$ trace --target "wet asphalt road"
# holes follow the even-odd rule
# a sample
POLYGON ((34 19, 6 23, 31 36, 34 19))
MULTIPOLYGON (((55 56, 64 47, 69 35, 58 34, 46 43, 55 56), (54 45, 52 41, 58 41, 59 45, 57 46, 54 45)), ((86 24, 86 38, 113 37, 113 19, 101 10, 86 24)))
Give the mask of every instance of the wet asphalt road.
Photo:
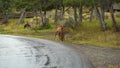
POLYGON ((84 57, 82 54, 77 52, 77 50, 62 43, 55 42, 47 40, 32 38, 23 37, 17 36, 4 35, 0 35, 0 68, 93 68, 93 67, 89 61, 85 58, 84 57))

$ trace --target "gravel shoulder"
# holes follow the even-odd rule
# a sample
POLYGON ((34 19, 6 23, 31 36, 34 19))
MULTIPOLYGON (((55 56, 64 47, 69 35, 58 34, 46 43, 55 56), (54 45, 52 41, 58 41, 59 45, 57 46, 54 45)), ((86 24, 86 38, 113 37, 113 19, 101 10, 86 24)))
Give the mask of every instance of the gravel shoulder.
POLYGON ((76 48, 76 50, 78 50, 80 52, 92 62, 95 67, 96 68, 120 68, 120 49, 117 49, 105 48, 93 46, 83 45, 77 45, 71 44, 72 47, 76 48))

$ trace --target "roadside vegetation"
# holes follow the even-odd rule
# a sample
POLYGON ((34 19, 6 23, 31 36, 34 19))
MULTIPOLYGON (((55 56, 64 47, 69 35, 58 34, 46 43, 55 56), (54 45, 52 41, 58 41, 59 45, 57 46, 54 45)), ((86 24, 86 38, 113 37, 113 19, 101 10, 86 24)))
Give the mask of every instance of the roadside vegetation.
MULTIPOLYGON (((83 24, 81 26, 74 29, 69 28, 69 34, 68 32, 65 36, 65 40, 64 42, 79 44, 86 45, 98 46, 103 47, 112 48, 119 49, 120 47, 120 35, 119 37, 120 33, 118 32, 114 32, 114 31, 111 26, 112 25, 108 23, 110 22, 110 19, 109 19, 105 21, 109 24, 108 26, 109 29, 104 32, 100 30, 102 29, 99 28, 99 22, 96 20, 95 20, 92 22, 87 21, 83 22, 83 24)), ((49 29, 42 29, 38 30, 38 27, 39 27, 43 28, 41 26, 34 27, 37 29, 25 29, 23 28, 23 24, 17 25, 14 23, 17 22, 17 19, 11 19, 9 24, 5 25, 1 25, 0 28, 1 26, 0 30, 0 34, 7 34, 11 35, 24 36, 38 38, 46 39, 51 40, 60 41, 58 37, 56 39, 55 36, 56 28, 55 24, 51 22, 50 25, 49 29)), ((118 17, 117 21, 119 24, 120 26, 120 20, 118 17)), ((29 20, 28 18, 27 20, 29 20)))

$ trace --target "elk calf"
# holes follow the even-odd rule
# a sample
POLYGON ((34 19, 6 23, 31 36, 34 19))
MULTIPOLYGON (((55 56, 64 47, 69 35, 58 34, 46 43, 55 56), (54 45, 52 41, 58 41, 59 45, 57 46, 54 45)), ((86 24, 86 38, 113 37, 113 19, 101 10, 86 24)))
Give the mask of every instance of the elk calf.
POLYGON ((59 38, 61 41, 64 41, 64 37, 65 35, 63 26, 59 25, 57 25, 57 29, 55 34, 55 38, 57 34, 59 38))
POLYGON ((31 29, 31 25, 27 22, 24 26, 24 28, 28 28, 31 29))

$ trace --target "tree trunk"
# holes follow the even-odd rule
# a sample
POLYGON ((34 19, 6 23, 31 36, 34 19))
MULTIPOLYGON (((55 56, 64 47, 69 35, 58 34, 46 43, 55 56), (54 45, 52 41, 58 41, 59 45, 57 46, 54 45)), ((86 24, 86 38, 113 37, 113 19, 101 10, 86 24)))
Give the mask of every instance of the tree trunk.
POLYGON ((74 18, 74 26, 75 28, 78 24, 77 19, 77 10, 76 6, 73 6, 74 18))
POLYGON ((104 6, 101 7, 101 12, 103 20, 105 20, 105 13, 104 6))
POLYGON ((102 13, 101 15, 99 10, 95 5, 95 9, 100 22, 102 30, 105 31, 106 30, 106 26, 102 16, 102 13))
POLYGON ((25 14, 25 10, 24 8, 21 12, 21 15, 18 21, 18 25, 19 24, 22 22, 23 22, 25 14))
POLYGON ((82 22, 82 6, 81 4, 78 8, 79 12, 79 19, 81 25, 82 22))
POLYGON ((44 11, 43 22, 43 26, 46 26, 47 21, 46 18, 46 10, 44 11))
POLYGON ((36 18, 37 15, 37 11, 35 10, 34 9, 33 13, 36 18))
POLYGON ((40 14, 42 25, 43 27, 44 23, 44 20, 42 10, 40 10, 40 14))
POLYGON ((55 6, 55 14, 54 19, 54 23, 57 24, 57 21, 58 17, 57 19, 58 13, 58 8, 59 7, 55 6))
POLYGON ((112 24, 115 29, 116 32, 120 31, 119 30, 117 26, 116 20, 115 20, 113 8, 111 0, 107 0, 107 4, 109 11, 111 15, 112 20, 112 24))
POLYGON ((61 9, 60 19, 62 20, 64 16, 65 9, 63 5, 61 9))
POLYGON ((101 1, 100 4, 101 14, 104 21, 105 18, 105 6, 101 1))
POLYGON ((8 16, 7 12, 4 12, 4 19, 3 23, 7 24, 8 22, 8 16))
POLYGON ((94 7, 92 7, 91 10, 90 15, 90 19, 89 19, 91 23, 93 19, 93 13, 94 7))
POLYGON ((115 29, 115 31, 119 31, 119 29, 118 29, 116 21, 114 16, 113 7, 111 7, 110 10, 112 20, 113 26, 115 29))

